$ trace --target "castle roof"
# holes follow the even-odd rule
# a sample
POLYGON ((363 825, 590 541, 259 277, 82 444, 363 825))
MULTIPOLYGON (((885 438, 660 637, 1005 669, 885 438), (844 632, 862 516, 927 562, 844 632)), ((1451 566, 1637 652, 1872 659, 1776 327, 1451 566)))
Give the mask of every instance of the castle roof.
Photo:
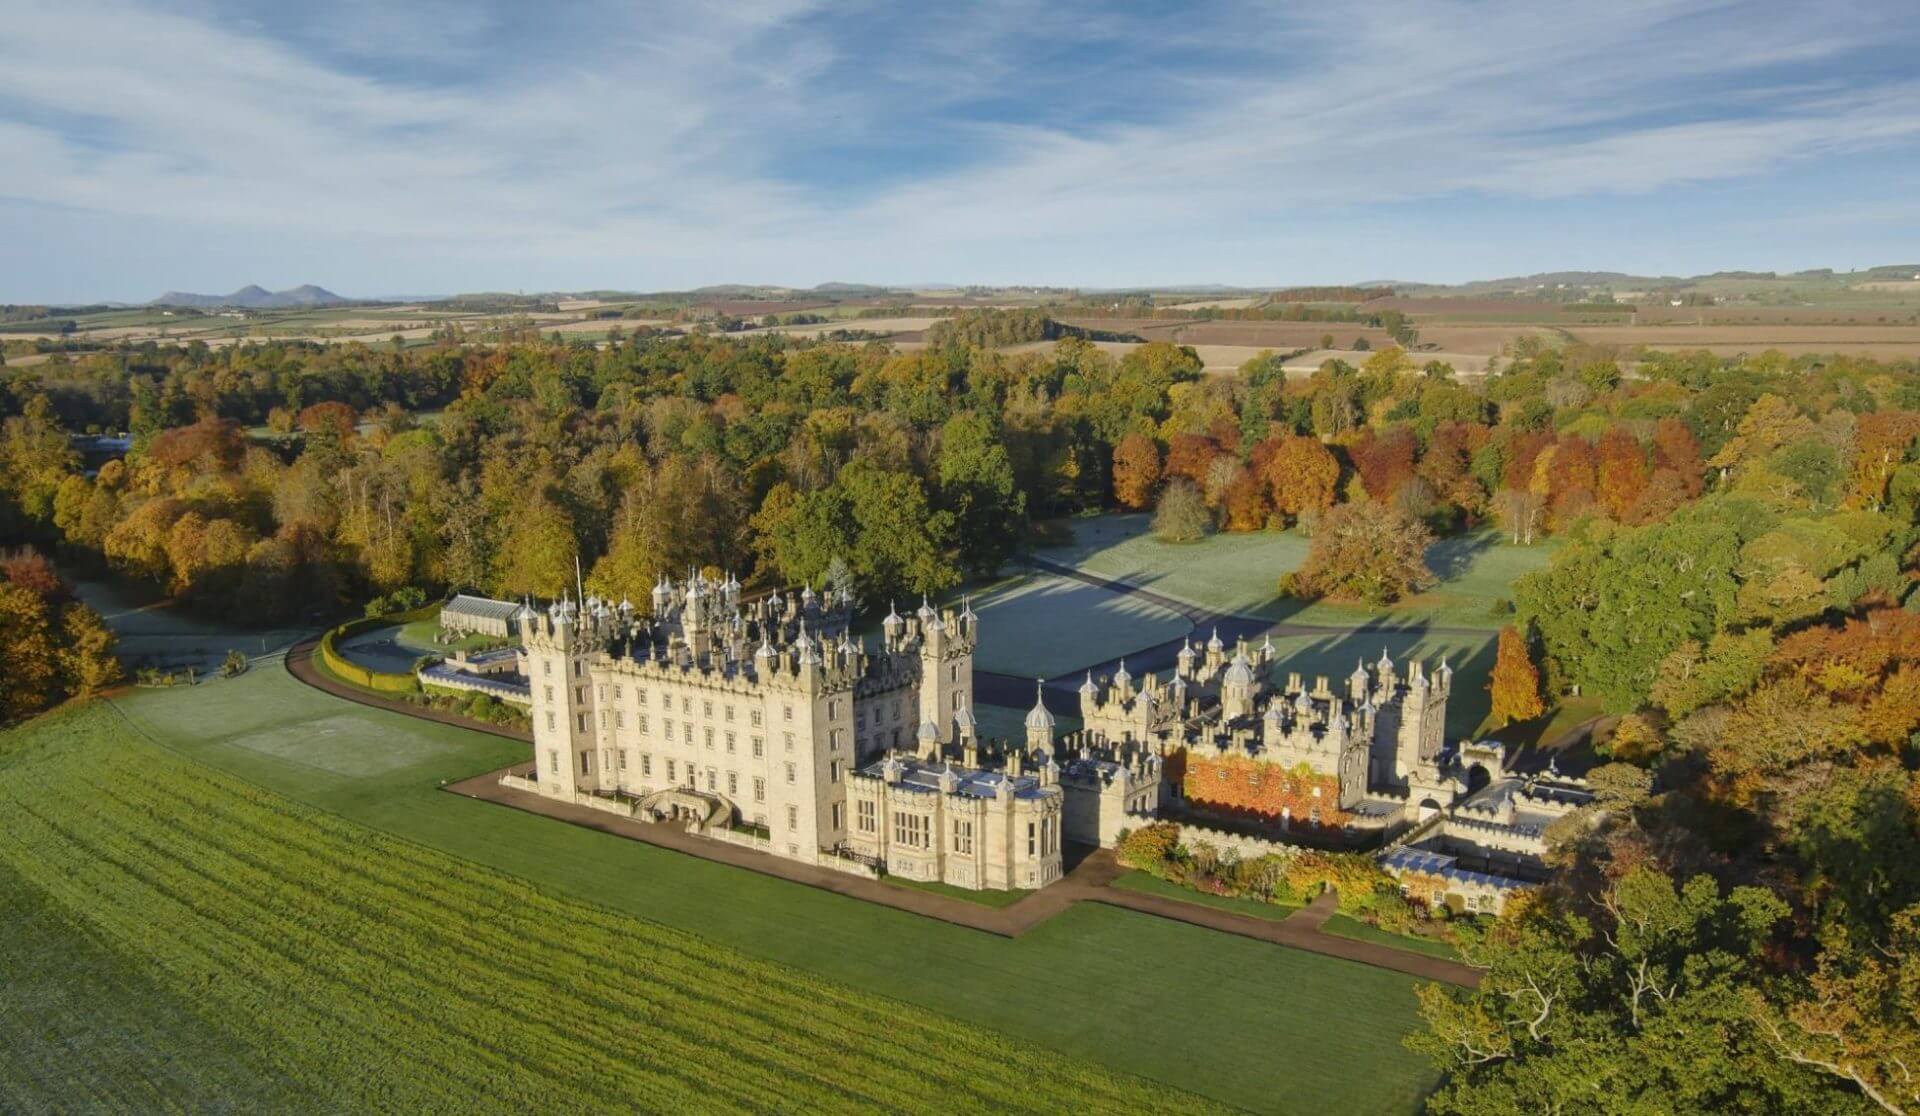
POLYGON ((1036 679, 1036 705, 1026 716, 1025 727, 1030 729, 1053 730, 1056 721, 1044 705, 1044 679, 1036 679))

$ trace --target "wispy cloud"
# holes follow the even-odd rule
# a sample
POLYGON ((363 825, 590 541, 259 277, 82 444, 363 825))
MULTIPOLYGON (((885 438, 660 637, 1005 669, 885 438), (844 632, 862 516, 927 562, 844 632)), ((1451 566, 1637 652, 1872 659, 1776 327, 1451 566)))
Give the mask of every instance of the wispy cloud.
MULTIPOLYGON (((0 181, 0 234, 40 206, 165 229, 249 230, 283 240, 289 257, 329 261, 372 290, 387 265, 428 278, 423 253, 445 258, 438 286, 514 285, 515 276, 575 270, 587 281, 650 285, 724 278, 1018 278, 1044 245, 1046 274, 1097 284, 1133 244, 1141 254, 1131 274, 1189 273, 1215 259, 1222 278, 1259 271, 1263 253, 1363 227, 1379 207, 1468 199, 1626 199, 1702 183, 1753 181, 1816 160, 1913 155, 1920 130, 1920 88, 1890 61, 1920 38, 1899 5, 1624 0, 1604 5, 1383 0, 1356 6, 1238 3, 1156 15, 1016 0, 940 10, 780 1, 635 10, 612 2, 531 15, 521 7, 350 4, 291 16, 282 9, 79 0, 10 14, 0 45, 0 181)), ((122 295, 111 258, 75 270, 122 295)))

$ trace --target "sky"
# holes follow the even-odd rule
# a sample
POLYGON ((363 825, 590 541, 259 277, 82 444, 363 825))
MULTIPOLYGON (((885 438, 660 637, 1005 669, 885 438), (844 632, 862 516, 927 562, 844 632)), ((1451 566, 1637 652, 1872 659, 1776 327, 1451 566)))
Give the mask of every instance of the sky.
POLYGON ((144 301, 168 289, 210 292, 316 283, 354 298, 481 291, 665 290, 719 283, 1039 284, 1092 287, 1215 283, 1260 286, 1394 279, 1445 282, 1555 270, 1683 274, 1920 262, 1920 25, 1910 0, 1588 0, 1367 0, 1363 3, 1083 3, 1061 0, 936 4, 738 0, 698 4, 365 0, 300 5, 229 0, 0 0, 0 302, 144 301))

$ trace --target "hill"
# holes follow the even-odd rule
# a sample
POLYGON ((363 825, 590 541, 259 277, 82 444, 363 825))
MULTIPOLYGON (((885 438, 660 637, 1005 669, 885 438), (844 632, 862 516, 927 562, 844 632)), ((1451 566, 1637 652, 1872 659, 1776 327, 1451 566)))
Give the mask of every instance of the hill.
POLYGON ((316 285, 307 284, 273 293, 255 285, 249 285, 226 295, 213 295, 168 291, 152 301, 147 305, 201 308, 283 309, 338 305, 353 301, 316 285))

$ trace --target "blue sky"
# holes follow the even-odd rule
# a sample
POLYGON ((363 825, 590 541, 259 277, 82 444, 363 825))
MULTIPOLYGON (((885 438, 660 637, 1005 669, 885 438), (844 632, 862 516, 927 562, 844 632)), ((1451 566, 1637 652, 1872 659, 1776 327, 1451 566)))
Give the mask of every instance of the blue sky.
POLYGON ((146 299, 166 288, 213 291, 314 282, 353 296, 495 289, 660 289, 723 282, 1019 282, 1090 286, 1213 282, 1266 285, 1394 278, 1444 281, 1567 268, 1680 273, 1920 262, 1920 23, 1909 0, 1801 2, 1373 0, 1363 3, 1084 4, 1065 2, 910 5, 759 0, 697 5, 347 2, 0 3, 0 301, 146 299))

